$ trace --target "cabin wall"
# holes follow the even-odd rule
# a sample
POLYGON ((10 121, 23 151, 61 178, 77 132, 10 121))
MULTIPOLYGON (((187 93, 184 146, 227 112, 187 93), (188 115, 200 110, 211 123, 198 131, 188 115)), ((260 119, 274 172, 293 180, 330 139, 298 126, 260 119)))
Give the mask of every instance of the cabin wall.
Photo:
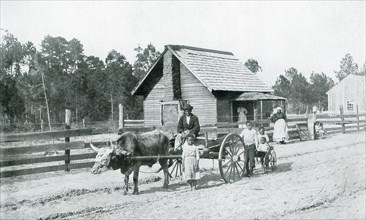
POLYGON ((214 95, 192 74, 184 64, 180 64, 181 86, 181 92, 182 100, 186 100, 194 107, 192 113, 199 117, 200 125, 208 125, 217 123, 217 112, 216 114, 217 106, 216 99, 214 95))
POLYGON ((365 80, 358 76, 349 76, 344 79, 334 87, 328 92, 328 111, 335 112, 339 113, 340 109, 340 106, 343 106, 344 112, 347 113, 352 113, 356 112, 356 106, 358 106, 360 112, 366 112, 366 99, 365 80), (353 111, 348 109, 347 108, 347 101, 353 102, 354 106, 353 111))
POLYGON ((160 126, 161 124, 161 104, 160 100, 163 100, 165 95, 164 94, 165 91, 163 77, 155 86, 145 99, 143 105, 144 103, 143 109, 144 107, 144 125, 148 127, 155 126, 160 126))
POLYGON ((231 119, 232 111, 232 102, 226 99, 222 98, 218 98, 217 101, 217 121, 220 122, 232 122, 232 117, 231 119))

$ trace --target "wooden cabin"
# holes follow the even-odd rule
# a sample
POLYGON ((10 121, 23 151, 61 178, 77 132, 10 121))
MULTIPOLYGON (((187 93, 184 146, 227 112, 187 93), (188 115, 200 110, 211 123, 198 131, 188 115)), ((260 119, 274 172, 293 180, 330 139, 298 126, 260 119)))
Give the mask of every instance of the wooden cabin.
POLYGON ((356 113, 356 106, 358 106, 359 112, 366 112, 366 77, 357 75, 351 74, 347 76, 328 91, 327 90, 328 100, 328 111, 333 112, 340 113, 340 107, 342 107, 345 113, 356 113))
POLYGON ((182 113, 181 107, 187 102, 194 107, 192 113, 198 116, 200 121, 201 126, 228 122, 237 122, 238 118, 238 107, 244 107, 248 110, 247 115, 248 120, 267 119, 273 111, 273 108, 278 106, 285 107, 285 99, 271 94, 274 91, 269 87, 247 68, 230 52, 199 48, 180 45, 167 45, 161 55, 149 70, 145 76, 132 91, 132 95, 140 95, 144 96, 144 124, 146 127, 155 126, 176 126, 179 117, 182 113))

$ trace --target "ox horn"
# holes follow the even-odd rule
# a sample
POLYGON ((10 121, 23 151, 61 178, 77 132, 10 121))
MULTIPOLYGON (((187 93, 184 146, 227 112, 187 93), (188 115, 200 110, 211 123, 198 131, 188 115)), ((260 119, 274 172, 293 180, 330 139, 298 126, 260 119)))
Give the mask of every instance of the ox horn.
POLYGON ((115 152, 116 150, 116 148, 112 141, 110 139, 110 146, 112 150, 112 152, 115 152))
POLYGON ((91 141, 90 140, 90 145, 91 149, 92 149, 97 152, 98 152, 99 148, 98 148, 93 145, 91 141))

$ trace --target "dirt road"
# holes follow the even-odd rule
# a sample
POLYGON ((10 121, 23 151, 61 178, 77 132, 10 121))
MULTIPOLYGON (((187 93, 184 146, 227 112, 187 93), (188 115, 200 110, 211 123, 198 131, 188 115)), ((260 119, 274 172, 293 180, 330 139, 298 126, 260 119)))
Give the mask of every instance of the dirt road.
POLYGON ((1 180, 1 219, 28 218, 54 219, 59 218, 73 219, 77 218, 116 219, 126 218, 135 219, 238 219, 365 219, 366 196, 365 175, 365 131, 347 134, 337 134, 326 139, 306 142, 297 142, 285 145, 274 145, 279 158, 277 171, 264 174, 258 167, 253 178, 245 178, 233 184, 224 184, 220 177, 217 164, 213 165, 211 160, 201 160, 201 167, 204 172, 197 191, 190 191, 187 184, 178 178, 171 181, 169 190, 163 190, 162 174, 148 173, 157 170, 158 166, 143 169, 144 173, 140 173, 140 196, 132 195, 130 190, 127 196, 122 196, 122 175, 117 171, 109 171, 98 176, 94 176, 87 171, 76 171, 66 174, 61 172, 8 179, 1 180))

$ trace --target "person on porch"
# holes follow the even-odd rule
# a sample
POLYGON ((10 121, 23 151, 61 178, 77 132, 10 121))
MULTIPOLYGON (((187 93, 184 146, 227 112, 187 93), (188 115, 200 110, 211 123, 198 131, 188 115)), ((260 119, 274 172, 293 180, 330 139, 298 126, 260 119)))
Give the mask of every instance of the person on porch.
POLYGON ((239 128, 245 128, 247 120, 247 118, 246 114, 248 113, 247 109, 243 107, 239 107, 237 110, 238 114, 238 118, 239 128))

